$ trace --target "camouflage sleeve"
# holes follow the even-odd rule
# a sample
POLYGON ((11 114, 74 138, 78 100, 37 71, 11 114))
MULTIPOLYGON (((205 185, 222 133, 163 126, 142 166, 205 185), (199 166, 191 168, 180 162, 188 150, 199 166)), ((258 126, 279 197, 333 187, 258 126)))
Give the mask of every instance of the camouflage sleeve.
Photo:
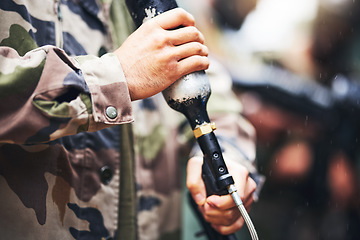
POLYGON ((75 134, 82 131, 95 131, 114 124, 128 123, 133 120, 132 115, 131 102, 126 82, 120 64, 115 55, 109 53, 100 58, 91 56, 83 56, 72 58, 66 55, 63 50, 52 46, 46 46, 32 50, 21 57, 13 48, 0 46, 0 143, 32 144, 46 142, 65 136, 75 134))

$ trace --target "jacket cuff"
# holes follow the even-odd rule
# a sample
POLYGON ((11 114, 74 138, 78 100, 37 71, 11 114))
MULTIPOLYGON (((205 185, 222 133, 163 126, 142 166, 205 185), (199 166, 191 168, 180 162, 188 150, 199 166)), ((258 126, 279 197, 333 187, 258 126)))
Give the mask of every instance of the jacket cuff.
POLYGON ((114 53, 108 53, 99 58, 92 56, 82 56, 76 57, 90 92, 92 107, 93 122, 90 120, 89 130, 95 130, 99 128, 98 124, 117 124, 128 123, 133 121, 132 109, 131 104, 131 100, 125 77, 118 59, 114 53))

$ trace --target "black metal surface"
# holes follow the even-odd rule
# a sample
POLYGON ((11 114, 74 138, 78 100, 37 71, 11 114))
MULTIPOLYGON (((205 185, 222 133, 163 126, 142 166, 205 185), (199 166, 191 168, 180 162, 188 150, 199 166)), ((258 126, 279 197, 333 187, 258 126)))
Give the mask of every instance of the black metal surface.
POLYGON ((137 27, 139 27, 143 22, 143 21, 147 16, 146 10, 150 10, 155 9, 153 10, 157 13, 154 15, 157 15, 174 8, 178 7, 176 1, 170 0, 126 0, 126 4, 131 15, 137 27))

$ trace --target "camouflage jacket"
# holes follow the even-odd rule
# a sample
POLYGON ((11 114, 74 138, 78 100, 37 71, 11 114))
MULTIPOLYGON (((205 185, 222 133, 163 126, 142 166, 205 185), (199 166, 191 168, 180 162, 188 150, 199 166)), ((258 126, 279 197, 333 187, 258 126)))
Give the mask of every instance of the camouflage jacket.
MULTIPOLYGON (((2 239, 177 239, 180 225, 181 188, 179 166, 188 156, 192 138, 182 116, 167 107, 160 94, 141 101, 131 102, 125 78, 118 60, 112 52, 131 31, 132 27, 123 0, 45 0, 2 0, 0 4, 0 189, 0 230, 2 239)), ((229 94, 222 94, 230 89, 221 84, 218 101, 214 93, 212 108, 214 112, 228 112, 217 124, 224 134, 224 149, 233 149, 254 174, 254 129, 239 116, 241 106, 229 94)))

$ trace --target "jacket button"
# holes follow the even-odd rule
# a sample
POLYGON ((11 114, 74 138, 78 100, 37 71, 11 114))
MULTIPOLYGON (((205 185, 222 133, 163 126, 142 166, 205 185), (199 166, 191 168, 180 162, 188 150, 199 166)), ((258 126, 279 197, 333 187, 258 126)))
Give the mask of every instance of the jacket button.
POLYGON ((106 185, 109 184, 113 176, 112 170, 107 166, 105 166, 100 169, 100 179, 102 183, 106 185))
POLYGON ((111 106, 110 106, 106 108, 106 113, 107 117, 109 117, 111 119, 115 119, 117 116, 117 111, 115 107, 111 106))

